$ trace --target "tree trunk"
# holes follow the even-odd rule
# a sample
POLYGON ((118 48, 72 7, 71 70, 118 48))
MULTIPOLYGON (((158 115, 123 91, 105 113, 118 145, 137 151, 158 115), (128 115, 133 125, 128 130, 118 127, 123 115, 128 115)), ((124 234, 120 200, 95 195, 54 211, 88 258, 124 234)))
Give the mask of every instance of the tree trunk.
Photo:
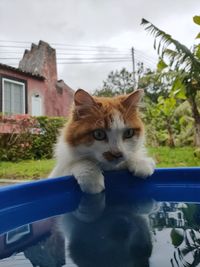
POLYGON ((195 136, 195 146, 196 146, 200 147, 200 115, 199 111, 197 107, 197 104, 195 100, 195 95, 191 95, 193 96, 189 96, 188 100, 191 106, 193 116, 194 120, 195 136))
POLYGON ((167 129, 169 136, 168 143, 170 147, 174 148, 175 147, 174 136, 173 138, 173 133, 170 122, 168 120, 167 122, 167 129))

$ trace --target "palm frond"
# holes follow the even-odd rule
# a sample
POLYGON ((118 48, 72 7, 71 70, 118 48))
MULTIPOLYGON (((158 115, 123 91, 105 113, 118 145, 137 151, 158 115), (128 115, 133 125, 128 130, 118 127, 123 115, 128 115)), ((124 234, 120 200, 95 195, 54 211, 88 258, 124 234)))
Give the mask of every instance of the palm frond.
POLYGON ((168 55, 170 60, 170 64, 178 68, 182 67, 185 71, 190 72, 196 70, 200 71, 200 60, 196 57, 195 57, 194 53, 190 51, 187 47, 178 41, 172 38, 172 36, 161 30, 151 23, 145 19, 142 19, 141 23, 145 28, 145 30, 155 37, 154 44, 154 48, 157 49, 158 54, 163 58, 164 56, 168 55), (175 50, 170 49, 171 44, 172 45, 173 45, 175 49, 175 50))

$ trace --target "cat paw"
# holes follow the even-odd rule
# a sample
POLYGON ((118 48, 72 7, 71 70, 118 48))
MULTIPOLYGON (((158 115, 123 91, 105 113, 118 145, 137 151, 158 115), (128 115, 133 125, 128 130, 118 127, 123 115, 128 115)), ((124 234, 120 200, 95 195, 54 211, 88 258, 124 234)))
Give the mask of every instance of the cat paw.
POLYGON ((104 181, 104 176, 101 174, 97 176, 99 177, 90 177, 90 179, 82 177, 76 177, 77 180, 80 186, 82 191, 86 193, 93 194, 101 193, 105 188, 104 181))
POLYGON ((76 179, 81 188, 82 191, 86 193, 95 194, 102 192, 105 188, 104 181, 104 177, 101 171, 95 163, 89 160, 83 160, 74 164, 71 169, 71 173, 76 179))
POLYGON ((93 194, 97 194, 102 192, 105 188, 106 187, 98 183, 79 183, 80 186, 82 191, 86 193, 93 194))
POLYGON ((146 158, 144 159, 136 160, 129 168, 129 172, 130 170, 133 174, 133 175, 141 178, 145 178, 152 175, 154 171, 155 167, 155 163, 153 159, 151 158, 146 158))

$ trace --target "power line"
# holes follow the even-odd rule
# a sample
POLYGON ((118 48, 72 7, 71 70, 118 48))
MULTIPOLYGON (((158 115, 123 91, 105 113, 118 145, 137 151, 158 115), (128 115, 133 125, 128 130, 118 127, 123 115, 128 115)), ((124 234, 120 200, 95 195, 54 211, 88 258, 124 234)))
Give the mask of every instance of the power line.
POLYGON ((151 65, 156 65, 156 62, 154 62, 145 58, 144 58, 140 56, 139 58, 136 54, 135 56, 138 62, 142 62, 145 63, 145 62, 151 65))
MULTIPOLYGON (((67 47, 55 47, 55 49, 59 51, 82 51, 89 52, 87 51, 94 52, 121 52, 126 53, 130 50, 125 49, 113 48, 100 47, 84 46, 82 49, 82 46, 78 46, 74 45, 73 46, 67 47)), ((29 47, 23 45, 19 45, 13 44, 15 45, 11 45, 5 44, 7 45, 1 44, 0 43, 0 48, 4 48, 11 49, 15 48, 16 49, 29 49, 29 47)))
POLYGON ((74 58, 68 57, 70 58, 56 58, 59 60, 106 60, 108 59, 113 60, 117 59, 115 60, 131 60, 131 57, 101 57, 85 58, 74 58))
MULTIPOLYGON (((81 48, 82 47, 102 49, 109 49, 113 50, 113 49, 115 50, 120 48, 109 46, 102 46, 104 45, 98 46, 92 45, 88 45, 82 44, 84 45, 71 44, 63 43, 49 42, 51 46, 52 45, 56 46, 73 47, 77 47, 81 48)), ((6 43, 23 44, 27 44, 31 45, 33 43, 35 42, 29 41, 19 41, 9 40, 11 41, 7 40, 0 40, 0 43, 6 43)), ((127 50, 129 48, 123 48, 127 50)), ((22 46, 17 46, 20 47, 22 46)))
MULTIPOLYGON (((74 57, 75 58, 70 57, 68 58, 57 58, 57 60, 75 60, 73 61, 80 60, 131 60, 131 57, 96 57, 88 58, 84 57, 86 58, 74 57)), ((1 60, 19 60, 22 58, 14 57, 0 57, 1 60)))
MULTIPOLYGON (((111 53, 122 54, 126 53, 131 54, 131 49, 125 48, 123 48, 123 50, 120 48, 108 46, 104 46, 84 45, 70 44, 62 43, 56 43, 54 42, 50 43, 56 46, 63 46, 66 48, 61 47, 57 47, 56 50, 57 54, 63 54, 69 55, 77 53, 88 52, 83 54, 98 53, 111 53), (93 48, 91 49, 85 49, 86 48, 93 48), (84 47, 84 50, 83 48, 80 47, 84 47), (74 52, 71 51, 76 51, 74 52)), ((21 45, 15 45, 18 44, 32 44, 32 42, 22 41, 14 41, 4 40, 0 40, 0 43, 4 44, 0 44, 0 47, 3 47, 9 49, 18 48, 27 48, 27 46, 21 45), (11 43, 12 44, 14 43, 14 45, 7 44, 5 46, 4 43, 11 43)), ((142 51, 138 49, 135 49, 135 54, 139 54, 141 58, 145 58, 153 63, 155 63, 155 59, 151 56, 147 55, 142 51)), ((14 51, 11 51, 7 50, 7 53, 13 53, 14 51)), ((18 53, 21 51, 16 51, 18 53)))
MULTIPOLYGON (((132 55, 129 53, 115 53, 111 52, 113 53, 105 52, 97 53, 93 53, 73 52, 70 53, 66 52, 56 52, 57 58, 61 56, 64 58, 64 56, 78 56, 82 57, 89 56, 94 56, 98 57, 99 56, 121 56, 128 57, 132 55)), ((23 52, 15 51, 1 51, 0 49, 0 54, 4 55, 15 54, 17 56, 22 56, 23 52)))
MULTIPOLYGON (((125 58, 120 57, 120 58, 109 57, 105 58, 107 57, 103 58, 67 58, 58 58, 57 60, 57 64, 76 64, 93 63, 98 63, 119 62, 130 62, 132 61, 131 57, 123 57, 125 58)), ((17 58, 11 57, 13 58, 0 58, 0 60, 18 60, 18 61, 22 58, 17 58)), ((156 67, 155 66, 149 62, 145 60, 144 59, 144 64, 151 67, 152 68, 156 67)), ((138 62, 141 62, 141 59, 137 59, 136 57, 136 61, 138 62)), ((17 62, 14 64, 18 64, 17 62)), ((11 64, 10 61, 9 64, 11 64)))
POLYGON ((139 50, 136 50, 136 54, 140 54, 137 56, 142 57, 148 59, 150 61, 154 62, 155 64, 156 59, 154 57, 150 56, 139 50))
POLYGON ((8 40, 0 40, 0 42, 5 43, 24 43, 29 44, 33 42, 29 41, 22 41, 8 40))
MULTIPOLYGON (((57 54, 60 55, 93 55, 94 53, 98 55, 115 55, 131 55, 131 50, 129 50, 125 52, 121 50, 116 50, 116 49, 111 51, 103 50, 100 51, 95 49, 96 50, 86 49, 88 50, 78 48, 74 47, 76 48, 58 48, 56 51, 57 54), (83 53, 83 52, 87 52, 88 53, 83 53), (58 50, 61 49, 60 51, 58 50)), ((141 57, 147 59, 153 63, 152 57, 147 56, 143 53, 136 49, 135 48, 135 53, 138 54, 139 52, 140 56, 141 57)), ((0 45, 0 47, 13 48, 26 48, 23 46, 14 46, 0 45)), ((17 51, 3 50, 4 53, 21 53, 25 51, 17 51)), ((1 54, 3 52, 1 51, 0 51, 1 54)))
POLYGON ((131 50, 132 60, 133 74, 133 87, 135 90, 136 84, 136 78, 135 63, 135 51, 133 46, 131 50))
POLYGON ((2 45, 1 43, 0 47, 5 48, 21 48, 26 49, 27 47, 27 46, 13 45, 12 46, 8 45, 2 45))
MULTIPOLYGON (((99 63, 99 64, 112 63, 124 63, 122 62, 127 63, 132 61, 126 60, 121 60, 119 61, 83 61, 77 62, 79 61, 75 62, 57 62, 57 65, 68 65, 75 64, 73 65, 86 64, 91 64, 96 63, 94 64, 99 63)), ((18 66, 18 63, 16 62, 11 62, 13 63, 9 63, 9 65, 13 65, 18 66)))
MULTIPOLYGON (((57 64, 76 64, 93 63, 98 63, 119 62, 130 62, 132 61, 131 57, 123 57, 125 58, 120 57, 116 58, 118 57, 105 57, 103 58, 66 58, 58 58, 57 60, 57 64)), ((156 66, 152 64, 152 63, 145 60, 142 61, 146 66, 150 66, 148 67, 153 68, 156 66)), ((18 61, 22 58, 17 58, 11 57, 13 58, 0 58, 0 60, 4 60, 2 61, 9 60, 7 61, 14 60, 18 60, 18 61)), ((141 62, 141 60, 141 59, 136 58, 136 62, 141 62)), ((14 64, 18 64, 17 62, 14 64)), ((9 64, 11 64, 10 61, 9 64)))
POLYGON ((23 52, 18 51, 14 51, 4 50, 0 50, 0 52, 1 54, 6 53, 7 54, 14 53, 18 54, 16 53, 20 53, 20 54, 24 52, 22 51, 23 52))
POLYGON ((16 60, 20 60, 22 58, 18 58, 12 57, 13 58, 9 57, 3 57, 1 58, 0 56, 0 60, 11 60, 9 59, 16 60))
POLYGON ((87 55, 97 55, 95 56, 102 55, 117 55, 115 56, 119 55, 124 56, 122 55, 126 56, 130 56, 130 53, 118 52, 119 53, 113 52, 106 52, 102 51, 97 53, 96 51, 94 52, 91 51, 91 53, 75 52, 74 53, 70 52, 72 53, 64 52, 56 52, 57 55, 84 55, 82 56, 87 55))
POLYGON ((136 56, 136 58, 138 62, 142 62, 145 63, 145 62, 151 65, 156 65, 156 62, 154 62, 145 58, 140 57, 136 56))
MULTIPOLYGON (((100 62, 98 63, 105 62, 122 62, 126 61, 127 62, 131 62, 131 59, 117 59, 113 58, 115 59, 103 58, 105 59, 92 59, 80 60, 80 59, 69 61, 72 59, 70 59, 66 61, 58 61, 57 64, 77 63, 87 63, 91 62, 89 63, 100 62)), ((11 60, 15 60, 12 58, 8 59, 11 60)), ((2 60, 1 57, 0 60, 2 60)), ((17 62, 16 63, 17 65, 17 62)))
POLYGON ((86 64, 101 63, 111 63, 126 62, 131 62, 131 60, 116 60, 110 61, 106 60, 102 61, 104 60, 100 61, 83 61, 77 62, 79 61, 75 62, 60 62, 56 63, 59 65, 66 64, 64 65, 71 64, 86 64))
POLYGON ((152 59, 156 59, 154 57, 147 54, 143 51, 139 50, 136 49, 136 53, 143 55, 145 57, 151 58, 152 59))
MULTIPOLYGON (((131 49, 122 49, 115 47, 103 46, 83 45, 79 45, 59 43, 50 43, 56 46, 57 64, 83 64, 85 63, 90 64, 94 63, 127 62, 131 62, 132 57, 131 56, 131 49)), ((0 48, 4 49, 0 51, 1 56, 0 60, 7 61, 14 60, 18 60, 18 61, 22 59, 22 54, 24 53, 24 49, 27 49, 27 44, 31 46, 32 42, 20 41, 10 41, 0 40, 0 48), (11 54, 15 54, 15 56, 11 56, 11 54)), ((154 68, 156 63, 154 58, 145 54, 145 53, 137 49, 134 49, 134 56, 136 62, 143 62, 144 64, 154 68)))

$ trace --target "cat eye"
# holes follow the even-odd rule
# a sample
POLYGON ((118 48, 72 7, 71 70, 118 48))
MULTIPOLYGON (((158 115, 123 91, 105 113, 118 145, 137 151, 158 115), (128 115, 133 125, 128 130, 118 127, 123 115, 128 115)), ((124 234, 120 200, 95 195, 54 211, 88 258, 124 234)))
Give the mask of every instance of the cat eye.
POLYGON ((134 136, 134 129, 133 128, 129 128, 125 130, 123 134, 123 138, 126 139, 130 138, 134 136))
POLYGON ((99 140, 97 141, 105 140, 107 137, 105 131, 101 129, 97 129, 93 131, 93 135, 94 139, 99 140))

